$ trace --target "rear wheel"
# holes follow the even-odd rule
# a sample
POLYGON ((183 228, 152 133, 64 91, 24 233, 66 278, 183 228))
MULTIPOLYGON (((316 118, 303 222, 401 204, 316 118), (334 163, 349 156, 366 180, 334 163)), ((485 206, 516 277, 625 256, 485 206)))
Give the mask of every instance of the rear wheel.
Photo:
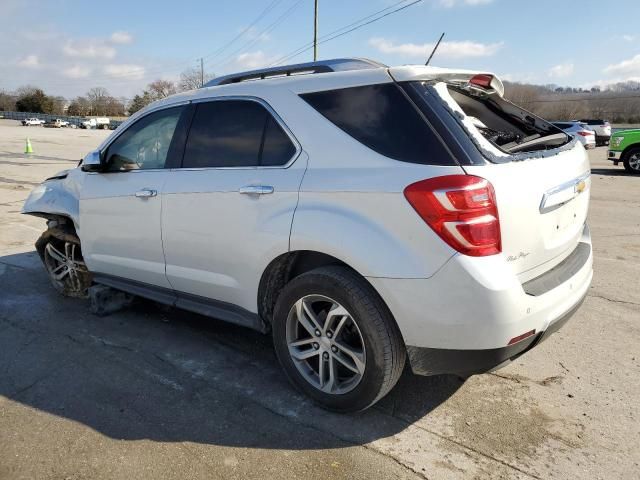
POLYGON ((48 230, 41 238, 37 244, 42 259, 52 285, 58 292, 66 296, 86 298, 91 284, 91 275, 87 268, 82 256, 79 238, 69 234, 54 236, 48 230))
POLYGON ((626 171, 633 174, 640 174, 640 147, 632 149, 626 153, 623 161, 624 165, 626 171))
POLYGON ((388 393, 398 380, 405 363, 405 350, 399 330, 389 311, 372 287, 361 277, 345 267, 332 266, 319 268, 299 276, 286 285, 276 304, 273 323, 273 336, 276 353, 289 379, 301 390, 324 407, 335 411, 346 412, 362 410, 371 405, 388 393))

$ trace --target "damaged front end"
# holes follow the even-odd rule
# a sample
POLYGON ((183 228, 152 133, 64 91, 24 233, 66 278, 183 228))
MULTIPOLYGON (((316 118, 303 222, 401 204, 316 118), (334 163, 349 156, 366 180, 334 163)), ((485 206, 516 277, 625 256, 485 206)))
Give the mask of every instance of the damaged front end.
POLYGON ((77 232, 79 225, 79 200, 80 184, 82 177, 80 169, 77 168, 60 172, 44 181, 44 182, 33 189, 23 206, 21 213, 54 220, 59 219, 68 219, 72 223, 77 232))
POLYGON ((79 200, 80 184, 82 177, 81 172, 78 168, 61 172, 46 180, 32 191, 23 206, 22 213, 47 219, 47 229, 36 242, 35 247, 49 275, 52 284, 57 291, 65 296, 85 298, 92 281, 91 275, 84 262, 82 255, 79 236, 79 200))

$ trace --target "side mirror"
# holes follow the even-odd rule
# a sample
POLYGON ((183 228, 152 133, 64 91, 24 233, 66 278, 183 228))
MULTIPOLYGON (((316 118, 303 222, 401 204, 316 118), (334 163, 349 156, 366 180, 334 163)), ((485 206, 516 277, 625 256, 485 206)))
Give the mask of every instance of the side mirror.
POLYGON ((87 154, 84 158, 82 162, 81 167, 82 171, 87 172, 98 172, 102 170, 103 165, 100 152, 98 149, 87 154))

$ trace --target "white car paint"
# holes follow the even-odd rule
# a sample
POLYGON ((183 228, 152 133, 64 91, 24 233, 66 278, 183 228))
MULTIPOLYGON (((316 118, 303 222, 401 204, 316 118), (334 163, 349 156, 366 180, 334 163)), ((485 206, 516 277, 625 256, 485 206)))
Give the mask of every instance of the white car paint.
POLYGON ((604 142, 607 145, 612 134, 612 130, 611 125, 608 121, 599 119, 584 119, 582 120, 575 120, 578 122, 585 123, 595 132, 596 136, 596 141, 604 142))
MULTIPOLYGON (((454 349, 484 349, 504 347, 511 338, 531 328, 539 332, 578 303, 591 282, 591 258, 574 277, 544 295, 533 298, 524 292, 522 283, 564 261, 579 241, 591 243, 584 226, 589 202, 588 161, 584 150, 574 143, 565 148, 514 156, 518 161, 470 166, 439 166, 404 163, 377 154, 334 126, 297 95, 308 92, 408 80, 432 82, 443 103, 455 111, 455 103, 447 94, 442 81, 467 81, 475 72, 412 66, 293 76, 224 85, 187 92, 161 100, 132 116, 98 148, 103 151, 110 142, 139 118, 158 109, 199 100, 232 97, 258 98, 271 106, 301 147, 292 163, 283 168, 174 169, 105 174, 74 171, 80 193, 78 229, 87 266, 92 270, 231 304, 258 314, 258 289, 262 272, 273 259, 290 251, 309 250, 337 257, 368 279, 392 311, 407 346, 454 349), (479 258, 462 255, 443 242, 412 209, 402 193, 407 185, 426 178, 467 173, 485 177, 495 186, 503 241, 503 253, 479 258), (559 203, 550 211, 541 211, 542 196, 557 191, 572 190, 565 203, 559 203), (238 190, 247 185, 273 186, 275 194, 256 196, 243 194, 238 190), (157 196, 139 199, 133 195, 142 189, 155 189, 157 196)), ((483 152, 505 159, 510 156, 489 143, 477 130, 477 123, 458 108, 456 116, 483 152)), ((42 192, 37 189, 25 203, 24 213, 40 212, 42 192)), ((502 96, 502 85, 496 77, 492 87, 502 96)))
POLYGON ((86 174, 80 196, 79 221, 81 228, 80 234, 85 260, 91 270, 165 288, 172 288, 165 274, 165 262, 162 244, 161 227, 161 201, 164 185, 171 171, 165 170, 136 170, 123 174, 108 174, 90 173, 86 174), (138 198, 134 194, 145 189, 155 190, 158 195, 148 198, 138 198))
POLYGON ((44 125, 45 121, 37 118, 30 118, 23 120, 22 123, 25 126, 40 126, 44 125))

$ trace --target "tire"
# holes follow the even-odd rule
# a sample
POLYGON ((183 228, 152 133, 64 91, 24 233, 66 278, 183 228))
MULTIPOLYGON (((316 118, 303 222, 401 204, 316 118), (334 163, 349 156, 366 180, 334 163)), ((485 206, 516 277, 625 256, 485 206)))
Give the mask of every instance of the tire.
POLYGON ((403 341, 396 323, 386 305, 368 282, 348 268, 337 266, 327 266, 310 271, 295 278, 285 286, 276 303, 273 319, 273 338, 276 354, 289 380, 300 390, 327 410, 346 413, 364 410, 386 395, 396 384, 405 365, 406 353, 403 341), (322 331, 311 326, 315 320, 322 331), (309 308, 314 316, 309 316, 309 308))
POLYGON ((635 147, 625 153, 623 161, 624 167, 627 172, 636 175, 640 175, 640 147, 635 147))
POLYGON ((83 260, 79 238, 74 234, 55 228, 51 228, 42 234, 36 243, 36 248, 42 260, 52 285, 59 293, 65 296, 77 298, 88 298, 88 290, 92 282, 92 277, 83 260))

